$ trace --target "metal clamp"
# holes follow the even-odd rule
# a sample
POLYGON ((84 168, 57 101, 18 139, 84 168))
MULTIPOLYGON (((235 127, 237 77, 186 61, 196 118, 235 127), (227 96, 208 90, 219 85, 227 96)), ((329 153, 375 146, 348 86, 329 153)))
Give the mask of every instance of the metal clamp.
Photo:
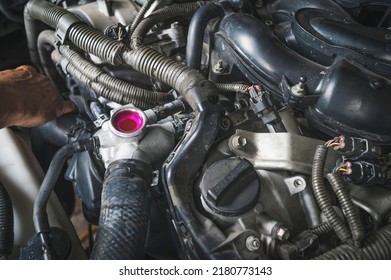
POLYGON ((98 128, 102 127, 103 123, 109 120, 109 118, 104 114, 100 114, 102 115, 99 115, 97 119, 93 122, 96 127, 98 128))
POLYGON ((60 18, 58 23, 57 26, 55 33, 56 38, 59 39, 60 43, 63 44, 67 38, 70 28, 74 25, 78 23, 82 23, 84 24, 79 18, 72 14, 68 13, 67 13, 60 18))

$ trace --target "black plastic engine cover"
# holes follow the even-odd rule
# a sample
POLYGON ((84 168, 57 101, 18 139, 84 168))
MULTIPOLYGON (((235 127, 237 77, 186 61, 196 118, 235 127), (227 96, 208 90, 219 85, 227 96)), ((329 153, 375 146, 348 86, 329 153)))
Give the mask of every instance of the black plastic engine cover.
POLYGON ((315 107, 309 109, 307 116, 311 123, 320 130, 329 134, 341 134, 359 136, 381 143, 382 142, 391 143, 391 80, 387 79, 345 59, 337 59, 333 65, 333 71, 328 72, 323 83, 321 94, 315 107))
POLYGON ((254 16, 246 14, 234 13, 227 14, 220 23, 219 30, 215 35, 215 53, 233 69, 238 69, 250 82, 263 84, 276 100, 291 108, 306 112, 306 117, 315 128, 330 136, 341 134, 364 137, 379 143, 391 143, 391 78, 391 43, 387 38, 388 30, 374 27, 368 27, 355 22, 342 8, 331 11, 295 7, 289 24, 284 22, 286 30, 280 34, 275 33, 276 29, 266 25, 254 16), (293 94, 291 89, 304 75, 307 79, 305 95, 298 97, 293 94), (288 36, 282 39, 281 34, 288 36))

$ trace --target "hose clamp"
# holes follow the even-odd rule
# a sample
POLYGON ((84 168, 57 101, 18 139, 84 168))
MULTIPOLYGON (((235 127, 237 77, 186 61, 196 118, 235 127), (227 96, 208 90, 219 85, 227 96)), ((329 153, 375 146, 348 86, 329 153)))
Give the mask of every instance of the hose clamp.
POLYGON ((68 13, 64 15, 59 19, 55 33, 56 38, 58 39, 61 44, 64 44, 65 40, 67 39, 70 28, 76 24, 84 24, 79 18, 72 14, 68 13))
POLYGON ((93 122, 96 127, 98 128, 102 127, 103 123, 109 120, 109 118, 104 114, 100 114, 102 115, 99 115, 97 119, 93 122))

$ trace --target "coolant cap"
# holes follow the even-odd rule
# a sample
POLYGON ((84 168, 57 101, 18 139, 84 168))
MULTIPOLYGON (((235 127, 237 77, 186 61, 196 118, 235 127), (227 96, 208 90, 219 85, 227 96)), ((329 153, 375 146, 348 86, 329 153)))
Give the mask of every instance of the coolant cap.
POLYGON ((110 123, 110 130, 118 136, 123 137, 134 137, 139 136, 143 134, 146 123, 146 116, 143 111, 133 107, 126 106, 118 109, 112 112, 110 123))

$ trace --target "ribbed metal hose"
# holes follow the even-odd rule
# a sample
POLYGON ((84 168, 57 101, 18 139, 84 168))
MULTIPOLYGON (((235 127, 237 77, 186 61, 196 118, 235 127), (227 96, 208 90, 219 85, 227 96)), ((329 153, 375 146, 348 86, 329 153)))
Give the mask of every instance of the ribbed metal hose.
POLYGON ((349 191, 344 183, 343 179, 339 174, 335 173, 328 173, 327 177, 336 195, 345 216, 349 225, 355 246, 359 247, 361 242, 365 236, 365 232, 364 227, 360 219, 360 216, 357 208, 353 202, 349 191))
POLYGON ((176 61, 170 59, 158 52, 148 47, 141 46, 137 49, 123 53, 123 58, 126 63, 130 65, 136 70, 147 75, 155 78, 167 84, 175 89, 184 96, 191 107, 195 110, 197 109, 198 105, 206 100, 213 101, 213 97, 217 95, 216 87, 201 74, 197 70, 187 67, 176 61))
MULTIPOLYGON (((109 100, 116 102, 120 104, 128 104, 130 103, 137 107, 141 109, 146 109, 154 107, 157 103, 161 103, 164 101, 150 101, 151 98, 146 98, 148 94, 139 95, 136 97, 134 96, 134 92, 130 91, 130 92, 126 94, 118 90, 111 86, 107 86, 99 81, 93 81, 90 77, 85 75, 85 71, 83 72, 79 71, 79 67, 77 67, 71 63, 68 59, 63 56, 56 51, 53 51, 52 55, 52 59, 57 63, 65 67, 65 71, 71 75, 77 80, 82 83, 89 86, 93 90, 98 94, 103 97, 109 100)), ((165 97, 168 101, 169 95, 165 94, 165 97)))
POLYGON ((341 245, 315 258, 315 260, 387 260, 391 259, 391 225, 387 225, 371 235, 364 240, 360 249, 346 244, 341 245))
POLYGON ((131 44, 134 49, 140 46, 149 30, 156 24, 163 21, 173 18, 181 16, 182 17, 189 16, 195 13, 201 6, 206 5, 207 2, 199 1, 201 2, 195 2, 179 4, 170 5, 156 11, 146 18, 141 21, 135 29, 131 37, 131 44))
POLYGON ((172 97, 166 93, 162 92, 155 92, 134 86, 132 84, 111 76, 101 69, 86 60, 79 54, 66 46, 61 46, 59 49, 60 51, 69 62, 92 81, 103 84, 105 86, 121 93, 130 98, 125 98, 130 103, 134 103, 138 102, 144 104, 154 104, 152 105, 160 104, 171 101, 172 97))
POLYGON ((11 200, 7 191, 0 181, 0 258, 4 256, 6 257, 12 252, 14 241, 14 228, 13 209, 11 200))
POLYGON ((90 27, 81 23, 80 25, 72 26, 69 30, 69 37, 70 41, 83 50, 89 53, 91 53, 110 63, 115 65, 121 63, 121 53, 124 47, 123 44, 106 37, 90 27))
POLYGON ((52 51, 52 59, 57 63, 64 66, 65 68, 64 70, 77 80, 82 83, 89 86, 93 90, 99 95, 109 100, 116 102, 120 104, 127 104, 131 103, 136 107, 144 109, 153 107, 153 104, 147 103, 137 100, 130 100, 130 97, 118 91, 108 87, 98 82, 94 82, 80 71, 64 57, 59 54, 58 51, 52 51))
POLYGON ((27 5, 27 10, 32 17, 36 19, 38 19, 42 21, 46 24, 54 28, 56 27, 61 17, 68 13, 69 12, 57 6, 45 1, 39 0, 31 0, 27 5))
POLYGON ((348 228, 338 215, 336 211, 331 203, 329 198, 327 194, 323 175, 327 152, 327 148, 322 145, 317 146, 314 156, 312 172, 312 187, 314 195, 320 209, 324 214, 328 222, 331 226, 338 237, 342 242, 346 242, 352 238, 351 234, 348 228))
POLYGON ((30 0, 26 7, 26 12, 33 18, 41 21, 55 29, 59 29, 59 23, 65 15, 67 18, 67 22, 75 21, 68 29, 68 37, 70 41, 83 50, 99 57, 103 60, 114 65, 121 63, 121 53, 124 48, 123 44, 109 38, 88 26, 74 15, 66 10, 47 2, 40 0, 30 0))

